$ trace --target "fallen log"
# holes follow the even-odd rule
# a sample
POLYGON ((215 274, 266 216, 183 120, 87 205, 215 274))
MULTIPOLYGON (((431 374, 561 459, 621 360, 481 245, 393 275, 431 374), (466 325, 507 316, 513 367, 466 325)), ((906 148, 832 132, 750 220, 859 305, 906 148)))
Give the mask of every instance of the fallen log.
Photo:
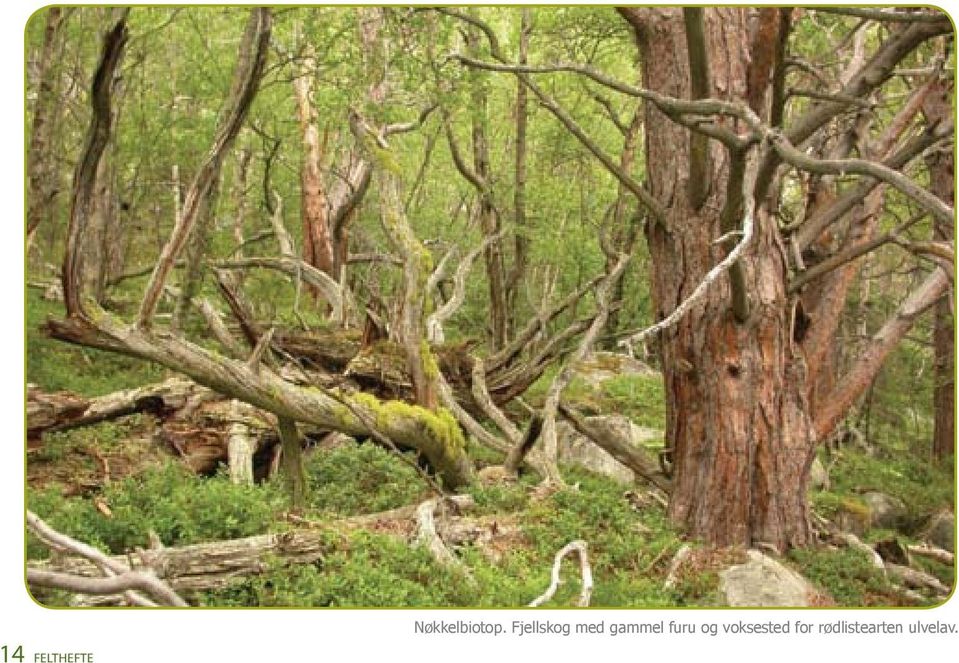
POLYGON ((559 403, 559 412, 573 427, 580 434, 586 437, 606 451, 618 461, 635 472, 637 476, 641 477, 663 491, 668 494, 671 489, 671 484, 658 467, 634 448, 627 442, 605 432, 592 425, 565 404, 559 403))
MULTIPOLYGON (((177 593, 222 589, 239 579, 267 572, 281 565, 307 564, 315 562, 335 549, 335 535, 356 527, 373 527, 380 521, 416 519, 421 505, 411 505, 384 512, 352 517, 328 523, 310 523, 310 527, 285 532, 259 535, 237 539, 134 551, 126 554, 104 557, 104 563, 130 570, 149 569, 177 593)), ((88 559, 73 557, 60 557, 56 559, 28 562, 27 567, 36 571, 66 573, 83 577, 99 577, 103 575, 101 568, 88 559)), ((456 495, 449 498, 458 510, 466 510, 474 505, 470 495, 456 495)), ((122 596, 92 598, 87 604, 101 604, 122 599, 122 596)))
POLYGON ((45 392, 33 386, 28 387, 27 402, 27 419, 28 439, 38 439, 43 433, 68 430, 119 418, 132 414, 148 412, 162 417, 170 414, 185 406, 188 401, 206 390, 190 380, 182 378, 172 378, 165 381, 138 388, 116 392, 101 397, 89 398, 68 392, 45 392))
POLYGON ((935 560, 940 563, 950 566, 954 565, 955 561, 955 554, 946 550, 927 543, 920 543, 922 544, 908 545, 906 547, 907 551, 911 554, 920 556, 935 560))
POLYGON ((887 571, 892 577, 901 581, 905 586, 915 589, 928 589, 940 596, 948 596, 952 590, 932 575, 909 567, 887 562, 885 565, 887 571))

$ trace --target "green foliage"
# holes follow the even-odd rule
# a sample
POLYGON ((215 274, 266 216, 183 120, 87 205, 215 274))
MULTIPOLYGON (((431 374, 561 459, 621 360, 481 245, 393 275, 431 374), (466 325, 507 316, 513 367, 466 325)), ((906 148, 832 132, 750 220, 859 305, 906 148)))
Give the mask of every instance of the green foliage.
MULTIPOLYGON (((310 509, 325 514, 342 516, 382 511, 412 503, 425 496, 429 488, 413 467, 397 458, 395 454, 373 444, 364 444, 359 446, 347 445, 328 451, 316 451, 306 459, 306 471, 310 487, 310 509)), ((411 454, 406 457, 411 463, 416 461, 411 454)))
POLYGON ((27 381, 47 391, 67 390, 88 396, 96 396, 139 386, 162 379, 163 375, 162 368, 141 360, 129 358, 115 353, 69 345, 45 336, 41 328, 49 318, 61 318, 64 314, 62 303, 45 301, 36 289, 28 289, 26 297, 26 367, 27 381))
POLYGON ((513 512, 525 508, 528 503, 528 492, 530 480, 524 479, 523 481, 510 484, 493 484, 485 486, 477 484, 472 487, 471 493, 475 500, 477 513, 482 514, 492 514, 513 512))
POLYGON ((801 574, 827 591, 830 596, 841 606, 860 607, 875 605, 889 605, 891 599, 889 586, 881 570, 872 567, 872 561, 861 552, 853 549, 838 549, 811 548, 793 550, 789 557, 796 563, 801 574))
MULTIPOLYGON (((638 511, 624 498, 622 487, 617 483, 581 470, 568 470, 567 481, 578 488, 559 491, 546 500, 531 504, 522 517, 522 529, 531 542, 531 551, 537 558, 531 561, 533 569, 541 569, 547 583, 552 556, 563 546, 574 538, 588 541, 591 564, 595 578, 613 578, 618 591, 597 581, 597 595, 593 605, 605 605, 599 601, 604 597, 610 606, 633 605, 643 601, 655 603, 665 596, 657 591, 652 596, 639 593, 650 584, 645 574, 655 571, 649 567, 664 548, 677 545, 677 535, 668 525, 661 509, 651 506, 638 511)), ((568 605, 559 594, 551 605, 568 605)))
POLYGON ((662 378, 658 376, 622 375, 606 380, 602 385, 603 394, 611 403, 610 411, 623 414, 639 425, 664 430, 666 426, 665 396, 662 378))
POLYGON ((428 607, 444 605, 467 605, 468 595, 464 594, 462 579, 454 572, 438 566, 429 553, 421 547, 411 546, 390 536, 364 532, 357 532, 339 537, 331 536, 331 551, 314 564, 279 568, 267 575, 242 581, 226 590, 205 593, 200 597, 203 605, 247 605, 297 607, 428 607))
MULTIPOLYGON (((941 467, 906 450, 882 452, 878 455, 871 455, 852 449, 842 449, 842 460, 835 464, 830 472, 831 492, 848 500, 857 499, 856 495, 867 490, 875 490, 900 499, 906 504, 912 521, 917 522, 939 509, 951 505, 954 485, 947 468, 941 467)), ((828 505, 833 498, 821 495, 816 498, 816 504, 828 505)))
MULTIPOLYGON (((110 508, 112 515, 108 517, 97 511, 91 499, 65 498, 57 487, 29 493, 27 506, 55 528, 73 537, 114 553, 122 553, 136 547, 149 545, 148 532, 154 531, 165 545, 182 545, 203 541, 243 537, 268 531, 285 502, 279 483, 252 487, 234 485, 224 473, 211 478, 197 477, 172 461, 160 467, 106 486, 99 497, 110 508)), ((30 546, 28 556, 40 555, 37 546, 30 546)))

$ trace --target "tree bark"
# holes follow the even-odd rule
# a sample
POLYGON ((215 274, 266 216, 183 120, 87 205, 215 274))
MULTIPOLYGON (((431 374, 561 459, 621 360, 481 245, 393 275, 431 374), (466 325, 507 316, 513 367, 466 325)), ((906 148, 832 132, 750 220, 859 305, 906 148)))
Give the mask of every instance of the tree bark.
MULTIPOLYGON (((954 312, 949 299, 943 298, 935 305, 933 343, 935 380, 933 401, 934 425, 932 452, 935 459, 946 462, 955 456, 955 329, 954 312)), ((931 192, 949 204, 955 205, 955 161, 953 150, 937 150, 926 155, 926 164, 929 171, 931 192)), ((948 121, 952 116, 951 98, 953 89, 943 81, 939 81, 924 99, 923 112, 928 122, 933 125, 948 121)), ((932 239, 953 243, 954 227, 947 224, 935 223, 932 239)))
POLYGON ((116 392, 99 397, 89 399, 67 392, 48 393, 35 389, 28 389, 26 414, 27 420, 28 438, 35 438, 47 432, 61 431, 94 424, 141 412, 149 412, 160 415, 178 410, 201 389, 196 384, 181 378, 172 378, 163 382, 133 389, 116 392))
MULTIPOLYGON (((486 238, 499 234, 500 222, 493 198, 488 129, 488 101, 483 79, 486 73, 473 70, 470 74, 471 126, 473 154, 473 169, 477 177, 483 184, 479 192, 479 205, 478 214, 481 228, 486 238)), ((490 302, 491 347, 494 352, 506 345, 508 312, 503 252, 498 242, 492 242, 484 251, 490 302)), ((467 31, 467 52, 477 54, 479 38, 475 31, 467 31)))
MULTIPOLYGON (((754 240, 740 262, 753 313, 741 324, 732 313, 729 281, 722 278, 676 326, 661 333, 661 353, 667 399, 667 446, 673 450, 674 479, 669 510, 670 518, 695 537, 720 545, 747 545, 762 541, 781 548, 811 543, 805 489, 815 443, 806 404, 804 366, 792 345, 784 276, 788 271, 775 226, 765 209, 758 208, 754 240)), ((712 182, 706 201, 698 210, 688 196, 686 182, 690 178, 687 131, 648 104, 646 114, 646 163, 650 165, 650 191, 665 206, 666 224, 649 224, 647 234, 652 262, 652 292, 659 320, 685 299, 724 253, 714 240, 722 234, 719 210, 724 209, 729 158, 712 142, 708 176, 712 182)), ((620 10, 636 29, 642 55, 644 84, 648 89, 680 98, 690 97, 688 60, 682 10, 666 8, 620 10)), ((710 66, 710 97, 746 100, 749 33, 746 9, 720 8, 704 10, 705 45, 710 66)))
MULTIPOLYGON (((303 239, 302 254, 305 262, 338 280, 338 276, 334 271, 334 252, 328 216, 329 206, 321 175, 323 152, 311 97, 315 62, 312 46, 308 46, 302 66, 293 83, 303 144, 303 154, 300 172, 302 235, 303 239)), ((310 293, 315 297, 320 293, 310 286, 310 293)))
MULTIPOLYGON (((519 284, 523 282, 527 265, 530 241, 526 205, 528 98, 527 86, 517 78, 516 107, 516 126, 514 144, 514 251, 513 262, 505 288, 506 305, 508 316, 506 334, 511 337, 516 327, 519 284)), ((519 39, 519 64, 526 64, 528 60, 529 38, 532 31, 532 16, 530 7, 524 7, 521 11, 521 21, 519 39)))
POLYGON ((50 7, 47 11, 43 42, 39 56, 38 69, 37 94, 34 106, 27 162, 28 187, 27 196, 27 241, 29 245, 41 221, 49 216, 53 200, 56 194, 56 176, 53 157, 52 133, 60 108, 55 99, 57 88, 56 82, 59 70, 54 61, 58 35, 62 19, 62 10, 58 7, 50 7))

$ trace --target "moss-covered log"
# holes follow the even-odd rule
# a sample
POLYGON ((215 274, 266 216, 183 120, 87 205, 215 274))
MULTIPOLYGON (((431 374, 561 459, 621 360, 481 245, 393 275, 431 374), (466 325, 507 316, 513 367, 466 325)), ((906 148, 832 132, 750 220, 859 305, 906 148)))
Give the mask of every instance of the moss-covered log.
POLYGON ((74 318, 48 321, 47 329, 54 338, 82 345, 100 348, 151 361, 186 375, 198 383, 231 398, 236 398, 282 417, 353 435, 369 435, 373 432, 368 422, 374 422, 377 431, 399 445, 421 451, 449 489, 471 482, 473 470, 465 451, 465 441, 462 432, 451 415, 441 408, 434 411, 401 402, 382 401, 371 395, 359 393, 332 393, 319 388, 294 385, 265 367, 253 368, 243 362, 222 356, 166 332, 148 330, 124 324, 92 303, 87 308, 93 319, 74 318))

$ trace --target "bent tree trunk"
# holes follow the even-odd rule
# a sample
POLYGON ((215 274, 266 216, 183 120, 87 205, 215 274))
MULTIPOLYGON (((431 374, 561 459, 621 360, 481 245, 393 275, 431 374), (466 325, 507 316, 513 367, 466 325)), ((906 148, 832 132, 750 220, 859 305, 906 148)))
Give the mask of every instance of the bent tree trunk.
MULTIPOLYGON (((723 277, 677 325, 661 334, 661 347, 667 403, 667 446, 673 449, 674 482, 669 509, 671 519, 696 537, 717 545, 746 545, 761 541, 782 548, 810 543, 805 489, 815 444, 805 397, 805 365, 792 346, 785 278, 785 257, 777 244, 775 223, 761 206, 756 212, 754 240, 740 261, 751 312, 743 323, 735 318, 729 277, 723 277)), ((723 234, 719 212, 724 207, 730 160, 715 140, 710 142, 711 158, 705 161, 706 202, 696 207, 687 188, 691 173, 688 133, 648 103, 646 113, 647 157, 650 191, 667 209, 665 224, 651 224, 648 231, 654 301, 659 319, 674 311, 725 253, 714 241, 723 234)), ((642 53, 644 87, 675 97, 690 98, 690 71, 682 9, 652 8, 639 11, 634 24, 642 53)), ((705 11, 705 48, 709 63, 710 97, 745 101, 749 35, 746 10, 732 7, 705 11)))

